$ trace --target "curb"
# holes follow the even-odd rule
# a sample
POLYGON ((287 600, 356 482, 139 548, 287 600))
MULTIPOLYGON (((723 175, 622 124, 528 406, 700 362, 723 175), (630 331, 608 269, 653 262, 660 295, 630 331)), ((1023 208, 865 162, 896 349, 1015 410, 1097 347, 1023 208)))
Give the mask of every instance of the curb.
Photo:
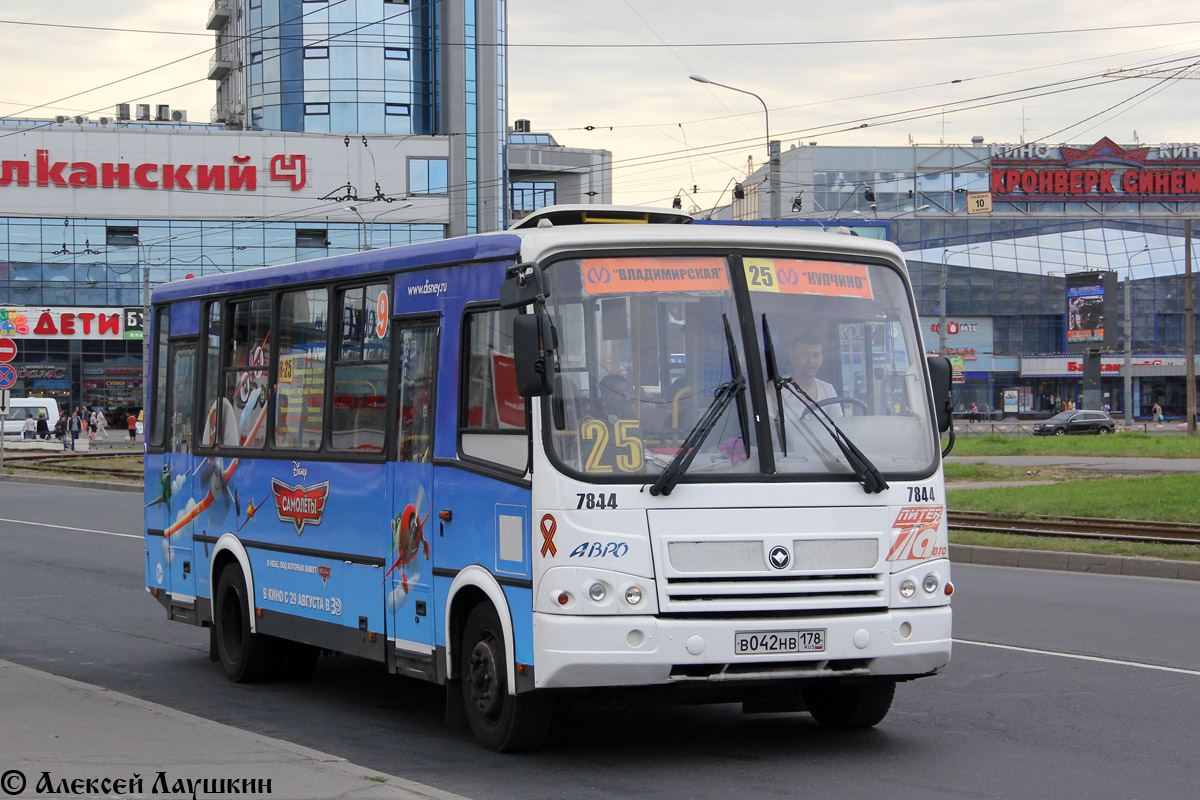
POLYGON ((135 493, 144 493, 144 486, 136 484, 124 484, 66 478, 45 477, 16 475, 0 475, 0 481, 18 483, 57 486, 76 488, 135 493))
POLYGON ((950 558, 953 563, 959 563, 1130 576, 1200 581, 1200 562, 1176 561, 1167 559, 1029 550, 950 544, 950 558))
POLYGON ((58 685, 64 690, 72 690, 104 697, 112 707, 129 706, 160 717, 166 718, 185 726, 189 725, 215 732, 229 739, 248 742, 247 751, 261 754, 270 750, 276 750, 294 755, 309 765, 320 765, 321 769, 342 774, 351 779, 373 781, 382 778, 379 786, 365 784, 362 789, 345 796, 384 796, 409 800, 469 800, 463 796, 353 763, 344 758, 291 742, 224 724, 137 697, 0 659, 0 674, 7 670, 58 685))

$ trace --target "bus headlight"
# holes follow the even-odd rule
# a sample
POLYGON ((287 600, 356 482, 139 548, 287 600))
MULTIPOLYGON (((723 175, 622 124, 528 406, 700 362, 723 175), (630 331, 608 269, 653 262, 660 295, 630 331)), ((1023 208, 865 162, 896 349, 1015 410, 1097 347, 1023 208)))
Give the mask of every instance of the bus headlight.
POLYGON ((914 581, 910 579, 906 579, 900 584, 899 593, 903 599, 907 599, 912 597, 916 591, 916 585, 914 581))
POLYGON ((930 573, 925 576, 922 583, 923 590, 928 594, 932 594, 936 592, 939 587, 939 580, 936 574, 930 573))
POLYGON ((657 613, 657 593, 653 578, 589 567, 564 565, 548 568, 537 580, 534 607, 535 612, 544 613, 578 615, 652 615, 657 613))

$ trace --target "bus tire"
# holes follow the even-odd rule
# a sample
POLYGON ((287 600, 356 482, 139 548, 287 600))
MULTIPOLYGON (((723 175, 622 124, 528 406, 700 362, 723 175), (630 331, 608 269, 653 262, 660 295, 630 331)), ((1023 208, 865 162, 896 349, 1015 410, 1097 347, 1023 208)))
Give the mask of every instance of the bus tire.
POLYGON ((273 637, 251 632, 250 611, 245 581, 239 564, 232 563, 225 566, 219 577, 214 602, 214 621, 219 659, 228 678, 236 683, 255 682, 276 677, 281 661, 281 642, 273 637))
POLYGON ((551 723, 553 708, 552 699, 542 696, 509 694, 507 686, 508 657, 505 651, 503 632, 497 613, 491 604, 484 602, 472 608, 465 624, 460 649, 461 683, 467 721, 474 737, 486 749, 496 752, 513 752, 537 748, 545 739, 551 723))
POLYGON ((847 729, 872 727, 882 721, 889 711, 895 693, 895 681, 888 680, 868 683, 819 682, 803 690, 805 703, 810 713, 821 726, 832 728, 847 729))

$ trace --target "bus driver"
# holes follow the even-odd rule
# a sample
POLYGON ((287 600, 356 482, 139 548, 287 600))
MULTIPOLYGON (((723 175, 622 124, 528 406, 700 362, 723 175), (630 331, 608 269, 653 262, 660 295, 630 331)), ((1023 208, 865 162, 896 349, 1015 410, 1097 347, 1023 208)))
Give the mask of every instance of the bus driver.
MULTIPOLYGON (((823 363, 823 342, 815 333, 807 332, 793 339, 788 347, 786 354, 791 378, 812 400, 818 402, 838 397, 833 385, 817 377, 823 363)), ((785 386, 782 393, 786 419, 795 423, 808 411, 807 406, 785 386)), ((842 407, 837 402, 822 406, 822 410, 831 417, 843 417, 842 407)), ((778 420, 774 392, 769 390, 767 398, 771 420, 778 420)), ((788 368, 781 364, 781 372, 788 368)))
MULTIPOLYGON (((816 377, 824 362, 824 346, 816 333, 801 333, 787 348, 787 362, 791 369, 791 377, 804 392, 818 403, 839 396, 833 385, 816 377)), ((790 392, 784 389, 785 416, 792 417, 792 410, 796 411, 796 419, 806 411, 805 405, 790 392)), ((831 403, 821 408, 830 416, 841 416, 841 404, 831 403)))

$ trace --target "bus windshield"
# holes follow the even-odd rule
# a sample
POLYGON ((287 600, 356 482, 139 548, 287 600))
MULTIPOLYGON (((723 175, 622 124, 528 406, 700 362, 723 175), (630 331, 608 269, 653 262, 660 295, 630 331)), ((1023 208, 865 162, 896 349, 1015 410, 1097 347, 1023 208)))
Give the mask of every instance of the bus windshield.
POLYGON ((630 256, 558 260, 546 267, 549 309, 559 335, 553 393, 545 403, 547 448, 561 469, 591 480, 646 480, 660 475, 708 411, 720 387, 728 387, 736 369, 748 378, 747 354, 762 365, 763 384, 746 388, 738 398, 748 411, 744 422, 736 401, 725 406, 688 467, 686 481, 722 480, 727 475, 760 475, 773 462, 773 472, 802 479, 855 474, 826 425, 837 425, 884 474, 916 474, 933 469, 937 451, 923 375, 923 358, 906 287, 899 273, 886 266, 752 256, 630 256), (770 419, 772 460, 760 458, 756 418, 770 419), (737 302, 732 270, 744 271, 749 305, 737 302), (752 317, 757 341, 743 342, 741 319, 752 317), (732 331, 732 348, 726 337, 725 321, 732 331), (776 357, 767 359, 768 342, 776 357))

